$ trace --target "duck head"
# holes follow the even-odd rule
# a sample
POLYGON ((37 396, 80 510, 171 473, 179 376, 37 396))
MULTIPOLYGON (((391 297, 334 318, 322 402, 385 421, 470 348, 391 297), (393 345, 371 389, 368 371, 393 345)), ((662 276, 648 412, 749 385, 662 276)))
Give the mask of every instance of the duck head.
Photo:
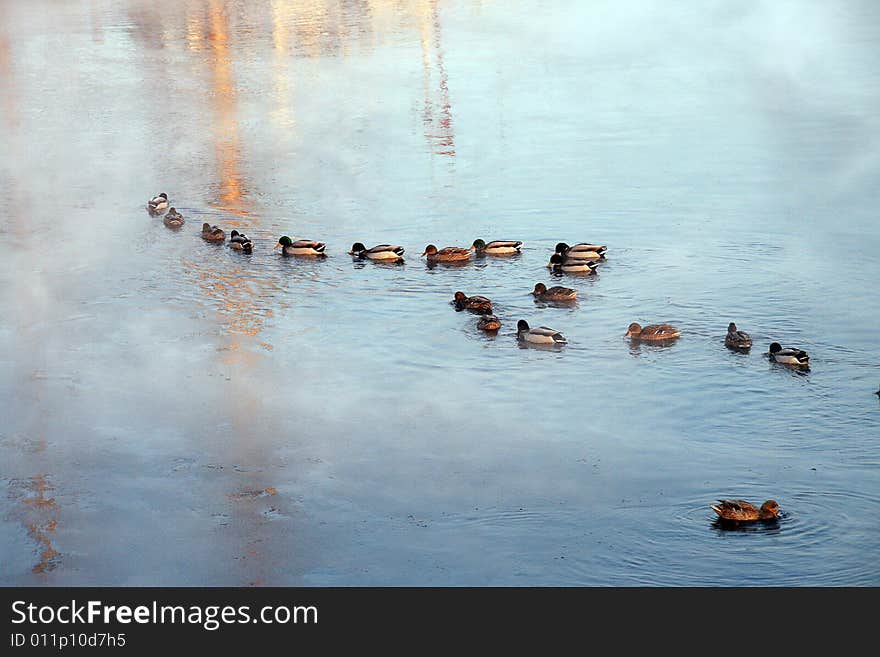
POLYGON ((526 320, 520 319, 517 323, 517 333, 521 333, 529 330, 529 325, 526 320))
POLYGON ((233 229, 230 234, 230 239, 232 239, 238 236, 239 234, 237 230, 235 229, 233 229))
POLYGON ((779 511, 779 507, 778 503, 774 500, 766 500, 762 505, 760 510, 761 512, 761 516, 765 518, 777 518, 779 511))
POLYGON ((464 292, 458 291, 454 293, 454 301, 457 302, 463 302, 467 300, 467 297, 464 292))
POLYGON ((208 233, 212 231, 211 227, 209 223, 203 223, 202 230, 203 233, 208 233))
POLYGON ((367 250, 364 244, 359 242, 355 242, 350 250, 348 255, 354 255, 356 256, 367 250))
POLYGON ((554 253, 550 259, 549 266, 558 266, 563 264, 565 259, 560 253, 554 253))
MULTIPOLYGON (((292 239, 287 236, 281 236, 278 241, 274 247, 274 249, 290 246, 292 245, 292 239)), ((235 231, 232 232, 235 233, 235 231)))
POLYGON ((769 352, 771 355, 780 352, 782 349, 781 345, 777 342, 772 342, 769 348, 769 352))
POLYGON ((625 336, 636 335, 641 334, 642 328, 640 324, 634 322, 630 324, 625 335, 625 336))
POLYGON ((564 254, 570 248, 569 245, 563 242, 557 243, 557 244, 555 248, 555 252, 559 254, 564 254))
POLYGON ((428 256, 433 255, 438 253, 438 250, 436 246, 432 244, 428 244, 425 248, 424 252, 420 255, 424 256, 428 256))
POLYGON ((478 251, 486 249, 486 243, 481 239, 476 239, 471 246, 471 250, 475 250, 478 251))
POLYGON ((729 333, 733 333, 737 332, 737 328, 735 323, 731 322, 728 327, 728 331, 729 333))
POLYGON ((548 290, 547 289, 545 284, 539 282, 535 284, 535 286, 534 291, 531 293, 536 296, 544 293, 548 290))

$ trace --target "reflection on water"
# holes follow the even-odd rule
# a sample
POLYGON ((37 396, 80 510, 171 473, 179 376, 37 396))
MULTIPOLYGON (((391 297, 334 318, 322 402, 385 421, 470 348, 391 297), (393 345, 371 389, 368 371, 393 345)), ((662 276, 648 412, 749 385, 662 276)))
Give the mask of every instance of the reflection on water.
POLYGON ((10 243, 0 267, 0 400, 15 411, 0 429, 0 549, 0 584, 621 584, 877 584, 878 448, 877 364, 873 362, 879 158, 876 7, 867 3, 838 13, 804 1, 709 16, 682 5, 515 4, 426 0, 110 2, 102 4, 0 3, 0 232, 10 243), (721 495, 779 500, 785 514, 776 525, 731 533, 714 528, 707 504, 721 495), (523 239, 520 256, 429 264, 418 257, 426 243, 469 244, 477 237, 523 239), (547 272, 547 257, 562 238, 609 244, 609 258, 594 276, 547 272), (503 326, 496 336, 477 330, 475 316, 448 309, 455 290, 488 296, 503 326), (627 340, 625 326, 639 318, 671 321, 684 332, 671 346, 627 340), (775 340, 802 345, 814 360, 810 375, 766 362, 766 347, 775 340), (251 234, 255 252, 247 255, 198 238, 202 221, 251 234), (405 264, 352 260, 346 253, 353 241, 405 245, 405 264), (280 235, 326 241, 327 259, 284 258, 271 248, 280 235), (187 220, 171 232, 143 211, 143 201, 162 189, 187 220), (516 320, 560 329, 569 344, 544 348, 517 342, 516 320), (577 288, 576 304, 536 303, 530 293, 537 281, 577 288), (730 320, 753 335, 751 353, 731 353, 722 342, 730 320))

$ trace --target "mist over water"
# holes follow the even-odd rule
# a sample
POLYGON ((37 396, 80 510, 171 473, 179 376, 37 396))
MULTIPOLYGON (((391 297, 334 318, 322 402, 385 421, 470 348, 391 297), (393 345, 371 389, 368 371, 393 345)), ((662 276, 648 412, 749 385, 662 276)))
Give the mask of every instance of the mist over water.
POLYGON ((880 6, 870 2, 831 6, 808 2, 721 3, 418 1, 374 2, 0 2, 0 398, 0 585, 878 585, 880 486, 880 358, 876 341, 880 179, 880 6), (717 528, 708 505, 720 496, 780 502, 780 522, 733 533, 717 528), (427 244, 469 246, 475 238, 523 240, 522 255, 432 268, 419 255, 427 244), (545 265, 560 240, 608 244, 608 257, 594 277, 550 276, 545 265), (495 337, 476 330, 476 316, 449 305, 456 290, 489 296, 503 325, 495 337), (672 346, 633 345, 622 336, 632 321, 676 324, 683 336, 672 346), (514 336, 519 319, 561 330, 569 343, 557 350, 521 349, 514 336), (353 262, 346 253, 355 241, 404 245, 404 265, 353 262), (202 221, 250 234, 256 246, 251 256, 199 239, 202 221), (772 340, 809 351, 813 370, 803 376, 763 357, 772 340), (272 247, 281 235, 326 241, 324 260, 282 258, 272 247), (578 304, 562 307, 535 303, 529 293, 538 281, 577 288, 578 304), (161 190, 186 218, 175 232, 144 211, 146 200, 161 190), (722 342, 730 320, 755 340, 750 354, 730 352, 722 342))

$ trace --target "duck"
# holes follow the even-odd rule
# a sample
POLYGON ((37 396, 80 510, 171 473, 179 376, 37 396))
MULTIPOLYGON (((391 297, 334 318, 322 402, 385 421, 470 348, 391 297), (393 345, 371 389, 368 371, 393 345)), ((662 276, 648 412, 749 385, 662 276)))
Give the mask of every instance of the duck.
POLYGON ((476 239, 471 246, 471 250, 475 251, 479 255, 510 255, 519 253, 523 242, 510 240, 511 241, 500 240, 492 241, 487 244, 483 239, 476 239))
POLYGON ((559 286, 555 286, 547 288, 545 284, 539 282, 535 284, 534 290, 531 294, 538 300, 543 301, 575 301, 577 296, 577 291, 570 288, 559 286))
POLYGON ((637 323, 631 323, 624 337, 631 336, 635 339, 644 340, 668 340, 680 337, 680 331, 676 328, 668 324, 649 325, 644 327, 637 323))
POLYGON ((203 223, 201 235, 203 239, 209 241, 220 242, 225 241, 225 233, 222 229, 215 225, 213 226, 207 223, 203 223))
POLYGON ((570 246, 564 242, 559 242, 555 248, 555 252, 563 256, 571 259, 590 260, 604 259, 607 251, 607 246, 587 243, 580 243, 570 246))
POLYGON ((496 331, 500 329, 501 325, 499 318, 490 314, 488 315, 484 315, 479 318, 477 322, 477 328, 486 331, 496 331))
POLYGON ((434 244, 429 244, 421 255, 426 257, 429 262, 455 262, 469 260, 472 255, 471 249, 459 247, 445 247, 439 250, 434 244))
POLYGON ((559 272, 594 274, 599 263, 594 260, 583 260, 566 258, 557 253, 551 256, 548 266, 551 270, 559 272))
POLYGON ((349 252, 350 255, 363 259, 380 260, 402 260, 405 249, 401 246, 384 244, 375 246, 367 250, 363 243, 358 242, 353 244, 352 248, 349 252))
POLYGON ((759 508, 744 500, 718 500, 718 504, 709 507, 717 514, 720 520, 737 524, 747 522, 763 521, 777 519, 779 512, 779 504, 774 500, 767 500, 759 508))
POLYGON ((311 240, 304 239, 293 241, 287 235, 280 237, 274 249, 282 248, 282 255, 289 256, 325 256, 325 243, 311 240))
POLYGON ((791 365, 799 367, 809 367, 809 357, 806 352, 797 348, 784 348, 777 342, 772 342, 769 348, 768 355, 771 361, 787 365, 791 365))
POLYGON ((737 349, 749 349, 752 345, 752 340, 748 334, 742 331, 739 331, 735 323, 731 322, 728 327, 728 332, 725 338, 725 345, 730 348, 737 349))
POLYGON ((469 297, 459 290, 454 295, 453 304, 457 310, 471 310, 475 312, 486 314, 491 314, 493 309, 491 300, 484 296, 477 295, 469 297))
POLYGON ((239 233, 237 230, 233 229, 230 234, 230 241, 229 246, 236 250, 240 250, 246 253, 252 253, 253 247, 252 241, 248 236, 243 233, 239 233))
POLYGON ((166 193, 162 192, 149 200, 147 206, 150 211, 158 214, 168 208, 168 198, 166 193))
POLYGON ((184 217, 173 207, 171 207, 166 214, 162 222, 167 226, 173 228, 178 228, 184 224, 184 217))
POLYGON ((517 324, 517 340, 538 344, 564 344, 568 342, 561 332, 551 328, 543 326, 535 328, 530 328, 526 320, 520 319, 517 324))

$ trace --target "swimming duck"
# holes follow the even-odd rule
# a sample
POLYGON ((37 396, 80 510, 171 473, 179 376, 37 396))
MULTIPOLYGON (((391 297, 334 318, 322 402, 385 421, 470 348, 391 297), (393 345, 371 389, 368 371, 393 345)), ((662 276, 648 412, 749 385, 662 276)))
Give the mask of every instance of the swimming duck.
POLYGON ((599 262, 595 260, 583 260, 566 258, 557 253, 551 256, 548 266, 551 270, 559 272, 576 273, 594 274, 599 262))
POLYGON ((772 520, 778 517, 779 510, 779 506, 777 502, 773 500, 766 500, 759 509, 747 501, 739 500, 718 500, 718 505, 710 505, 710 507, 718 516, 720 520, 735 523, 752 522, 762 520, 772 520))
POLYGON ((519 253, 522 245, 522 241, 508 241, 498 240, 489 242, 488 244, 481 239, 476 239, 470 248, 480 255, 510 255, 519 253))
POLYGON ((770 345, 768 354, 770 359, 778 363, 800 367, 809 367, 809 356, 805 351, 795 348, 783 348, 778 342, 774 342, 770 345))
POLYGON ((738 330, 735 323, 731 322, 728 327, 728 332, 725 338, 725 345, 730 348, 739 349, 749 349, 752 345, 752 341, 750 337, 747 333, 738 330))
POLYGON ((278 241, 274 248, 276 249, 281 248, 284 256, 325 256, 325 243, 321 242, 304 239, 293 241, 289 236, 282 236, 278 241))
POLYGON ((501 321, 494 315, 482 315, 477 322, 477 328, 486 331, 496 331, 500 329, 501 325, 501 321))
POLYGON ((169 227, 174 228, 178 228, 184 224, 184 217, 172 206, 166 214, 163 220, 164 224, 169 227))
POLYGON ((147 208, 154 213, 159 213, 165 210, 168 206, 168 199, 166 193, 162 192, 148 201, 147 208))
POLYGON ((570 288, 559 286, 555 286, 548 288, 542 283, 536 283, 534 290, 531 294, 538 300, 545 301, 574 301, 577 296, 577 291, 570 288))
POLYGON ((631 336, 635 339, 644 340, 668 340, 680 337, 680 331, 674 327, 668 324, 651 325, 643 327, 637 323, 631 323, 624 337, 631 336))
POLYGON ((362 259, 365 258, 373 260, 401 260, 405 249, 401 246, 384 244, 375 246, 368 250, 363 244, 358 242, 353 244, 352 248, 349 254, 362 259))
POLYGON ((520 319, 517 324, 517 340, 539 344, 565 344, 567 341, 561 332, 551 328, 542 326, 535 328, 530 328, 526 320, 520 319))
POLYGON ((484 296, 475 295, 470 297, 466 296, 463 292, 457 291, 454 295, 453 304, 457 310, 471 310, 475 312, 486 314, 491 314, 493 309, 491 300, 484 296))
POLYGON ((563 242, 559 242, 555 248, 555 252, 563 256, 571 259, 590 260, 604 259, 607 251, 607 246, 587 243, 580 243, 570 246, 563 242))
POLYGON ((229 246, 236 250, 240 250, 246 253, 252 253, 253 247, 252 241, 248 236, 243 233, 239 233, 237 230, 233 229, 230 234, 230 241, 229 246))
POLYGON ((201 235, 203 239, 210 241, 219 242, 225 241, 225 232, 216 225, 212 226, 207 223, 203 223, 201 235))
POLYGON ((471 249, 459 247, 445 247, 439 250, 434 244, 429 244, 421 255, 426 257, 429 262, 449 262, 464 261, 470 259, 472 255, 471 249))

